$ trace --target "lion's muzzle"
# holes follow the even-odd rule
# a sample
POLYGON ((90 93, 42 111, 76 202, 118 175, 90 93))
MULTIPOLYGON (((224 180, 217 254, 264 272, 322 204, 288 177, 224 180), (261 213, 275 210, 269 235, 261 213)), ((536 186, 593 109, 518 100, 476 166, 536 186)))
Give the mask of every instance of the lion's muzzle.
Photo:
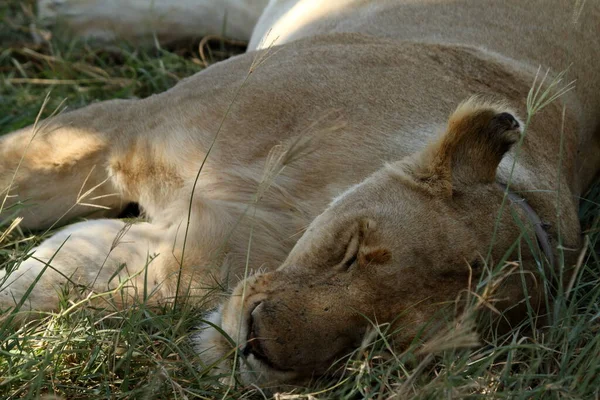
MULTIPOLYGON (((225 306, 224 320, 237 319, 243 321, 241 327, 235 327, 240 334, 238 344, 246 364, 262 373, 266 370, 294 375, 298 382, 318 376, 334 372, 330 365, 352 353, 360 344, 367 328, 368 322, 350 299, 344 297, 350 294, 344 292, 343 286, 328 279, 308 286, 305 279, 298 278, 278 272, 259 277, 257 281, 252 278, 246 284, 246 300, 225 306), (265 291, 257 294, 256 289, 265 291), (263 284, 263 280, 270 282, 263 284), (244 313, 240 319, 240 312, 244 313)), ((237 332, 230 332, 226 323, 223 328, 234 338, 237 332)))

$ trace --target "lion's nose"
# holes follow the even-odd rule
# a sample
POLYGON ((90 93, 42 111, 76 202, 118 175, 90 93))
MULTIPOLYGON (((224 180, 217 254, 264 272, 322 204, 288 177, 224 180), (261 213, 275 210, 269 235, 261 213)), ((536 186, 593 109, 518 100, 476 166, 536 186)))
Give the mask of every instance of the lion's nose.
POLYGON ((245 356, 246 355, 252 354, 260 360, 268 363, 269 360, 263 345, 262 339, 260 336, 259 328, 257 322, 257 316, 260 311, 260 309, 263 305, 262 302, 255 305, 249 317, 249 323, 248 330, 247 343, 245 348, 243 352, 245 356))
POLYGON ((511 130, 519 128, 519 123, 513 115, 507 112, 504 112, 499 114, 494 118, 498 124, 507 129, 511 130))

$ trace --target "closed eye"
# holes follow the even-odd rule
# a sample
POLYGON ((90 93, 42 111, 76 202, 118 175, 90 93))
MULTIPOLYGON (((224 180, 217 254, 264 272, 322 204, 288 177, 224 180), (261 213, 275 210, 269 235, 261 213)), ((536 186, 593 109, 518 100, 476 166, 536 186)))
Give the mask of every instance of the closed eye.
POLYGON ((349 242, 347 246, 346 251, 340 263, 338 263, 337 269, 344 271, 351 269, 352 265, 356 263, 358 257, 359 247, 359 235, 353 235, 349 242))
POLYGON ((354 254, 353 256, 344 262, 343 266, 346 270, 350 268, 357 260, 357 254, 354 254))

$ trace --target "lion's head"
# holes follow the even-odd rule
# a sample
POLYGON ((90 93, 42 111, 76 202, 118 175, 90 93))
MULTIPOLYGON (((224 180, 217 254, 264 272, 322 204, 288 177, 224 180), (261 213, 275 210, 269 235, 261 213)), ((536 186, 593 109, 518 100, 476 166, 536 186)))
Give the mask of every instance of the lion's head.
MULTIPOLYGON (((420 153, 386 166, 333 201, 325 211, 313 221, 280 268, 273 272, 255 275, 240 283, 224 306, 210 318, 232 338, 238 341, 241 371, 248 373, 245 379, 265 383, 300 382, 325 373, 332 364, 359 347, 366 333, 373 324, 389 323, 394 347, 404 348, 441 309, 454 310, 460 294, 472 289, 484 272, 485 259, 491 247, 491 259, 499 261, 519 239, 525 217, 518 207, 499 213, 505 191, 496 183, 496 170, 503 156, 519 138, 522 126, 512 112, 499 105, 470 100, 457 107, 443 135, 420 153)), ((231 352, 232 347, 216 329, 209 329, 198 337, 198 348, 209 362, 231 352)), ((522 299, 523 282, 520 277, 515 280, 507 279, 500 291, 496 308, 505 309, 522 299)), ((521 260, 528 263, 533 256, 522 248, 521 260)))

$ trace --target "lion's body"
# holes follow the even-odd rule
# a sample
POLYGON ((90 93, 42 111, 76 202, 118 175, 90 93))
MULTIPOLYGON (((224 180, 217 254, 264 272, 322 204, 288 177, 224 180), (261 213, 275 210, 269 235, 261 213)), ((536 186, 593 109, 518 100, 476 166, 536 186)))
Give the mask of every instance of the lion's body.
MULTIPOLYGON (((523 118, 527 115, 525 99, 541 64, 540 80, 549 67, 552 75, 571 66, 565 81, 577 79, 576 89, 542 110, 529 124, 517 161, 511 152, 498 167, 498 182, 511 182, 511 189, 523 194, 555 236, 560 232, 565 248, 577 249, 581 232, 577 218, 577 200, 600 168, 600 51, 600 5, 589 1, 581 13, 567 1, 494 1, 483 7, 476 0, 455 2, 331 1, 321 9, 310 1, 271 1, 258 23, 249 47, 264 48, 214 65, 163 93, 146 99, 106 102, 57 116, 40 129, 28 128, 0 138, 0 184, 21 199, 29 198, 33 206, 23 211, 23 227, 38 228, 50 226, 61 214, 69 218, 85 215, 90 208, 74 204, 87 189, 101 185, 79 203, 98 203, 119 210, 126 202, 138 202, 150 221, 127 227, 124 222, 109 219, 76 224, 42 244, 36 256, 45 261, 66 241, 51 265, 62 273, 47 269, 26 304, 33 309, 54 309, 56 305, 54 286, 65 283, 64 274, 74 281, 101 291, 118 283, 106 281, 117 272, 122 279, 134 275, 131 296, 139 295, 146 281, 152 301, 169 302, 176 296, 177 281, 185 295, 213 305, 221 298, 206 296, 217 284, 229 287, 240 281, 246 269, 273 271, 283 264, 306 227, 327 208, 330 202, 380 169, 386 161, 392 163, 419 152, 444 130, 448 116, 458 103, 475 94, 504 101, 523 118)), ((10 304, 22 296, 45 264, 29 258, 15 274, 20 276, 0 292, 3 303, 10 304)), ((413 215, 431 216, 434 225, 436 204, 424 200, 413 215)), ((494 213, 476 201, 466 204, 486 217, 494 213)), ((434 247, 440 239, 435 231, 424 236, 434 247)), ((454 240, 473 241, 457 231, 454 240)), ((389 212, 410 214, 413 210, 400 208, 389 212)), ((447 296, 457 291, 449 284, 447 296)), ((440 220, 439 227, 453 227, 440 220)))

